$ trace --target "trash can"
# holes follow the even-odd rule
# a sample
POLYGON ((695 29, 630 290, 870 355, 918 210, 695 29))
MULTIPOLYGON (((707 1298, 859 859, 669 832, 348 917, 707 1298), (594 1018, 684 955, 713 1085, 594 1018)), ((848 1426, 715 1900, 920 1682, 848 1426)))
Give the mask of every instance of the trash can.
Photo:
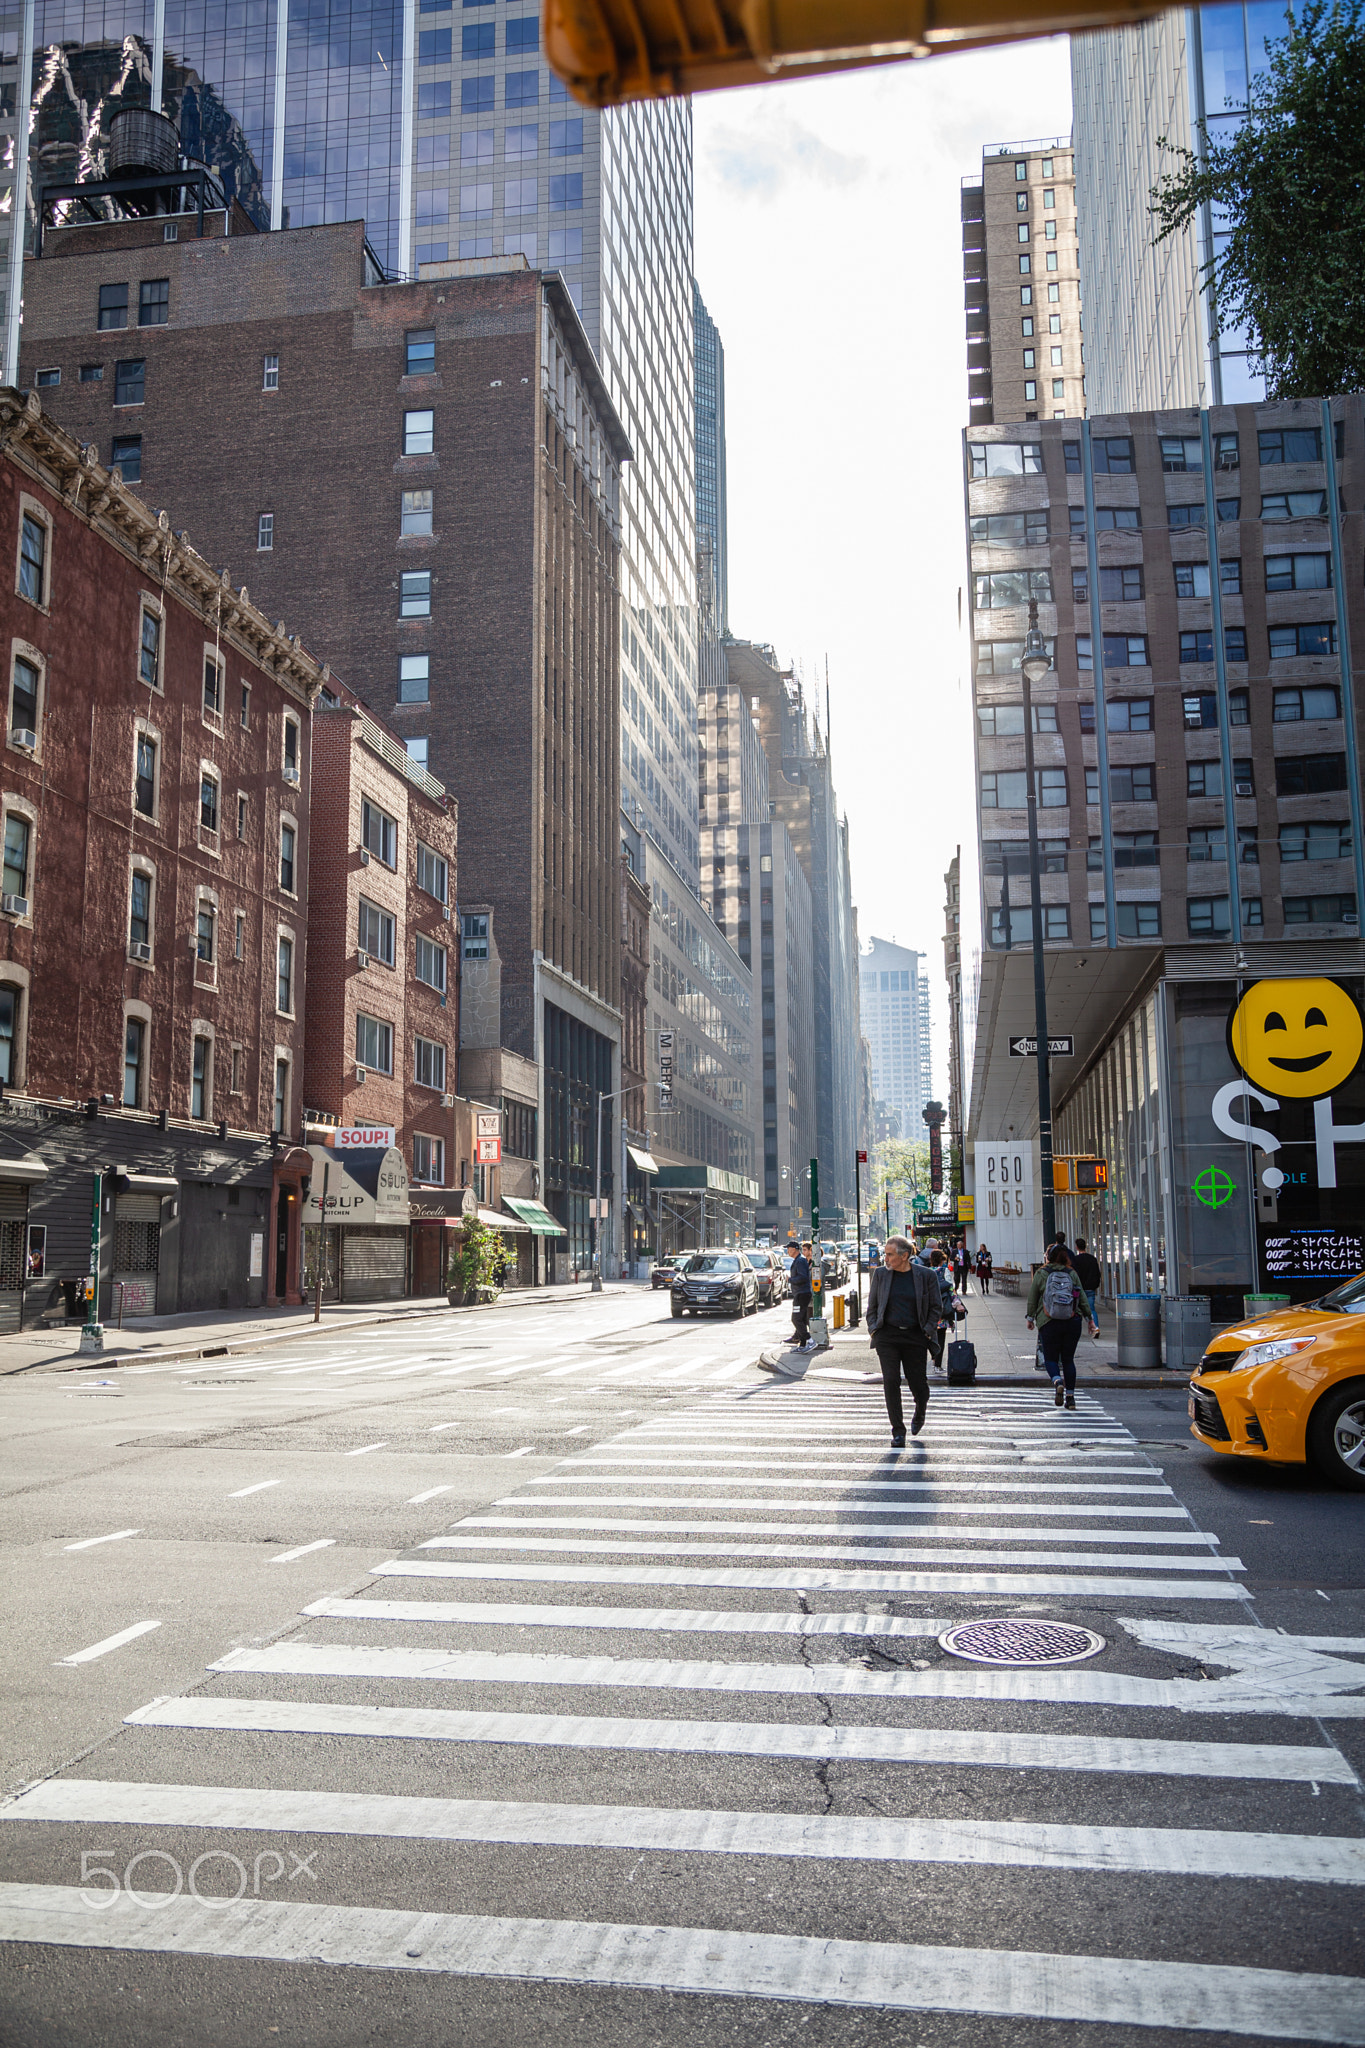
POLYGON ((1208 1347, 1211 1334, 1211 1310, 1208 1296, 1166 1297, 1164 1305, 1166 1366, 1175 1369, 1184 1369, 1198 1364, 1208 1347))
POLYGON ((1290 1297, 1285 1294, 1248 1294, 1243 1296, 1244 1318, 1249 1319, 1256 1319, 1290 1307, 1290 1297))
POLYGON ((1117 1297, 1117 1364, 1119 1368, 1140 1369, 1159 1369, 1161 1365, 1161 1297, 1154 1294, 1125 1294, 1117 1297))

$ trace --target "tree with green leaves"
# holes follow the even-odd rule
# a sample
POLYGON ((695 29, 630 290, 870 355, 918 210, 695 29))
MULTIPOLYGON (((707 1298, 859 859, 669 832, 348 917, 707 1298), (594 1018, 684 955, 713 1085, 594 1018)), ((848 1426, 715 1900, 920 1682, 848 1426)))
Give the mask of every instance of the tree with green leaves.
POLYGON ((448 1271, 450 1293, 459 1295, 467 1304, 477 1300, 481 1290, 496 1291, 500 1239, 498 1233, 484 1226, 475 1216, 467 1215, 462 1219, 459 1241, 450 1258, 448 1271))
POLYGON ((1201 123, 1199 153, 1161 141, 1161 146, 1183 160, 1151 192, 1158 242, 1186 228, 1208 206, 1220 244, 1203 271, 1217 330, 1245 330, 1253 358, 1273 397, 1324 397, 1365 387, 1365 0, 1308 0, 1297 12, 1286 10, 1287 34, 1266 48, 1268 69, 1250 84, 1245 118, 1224 138, 1201 123))

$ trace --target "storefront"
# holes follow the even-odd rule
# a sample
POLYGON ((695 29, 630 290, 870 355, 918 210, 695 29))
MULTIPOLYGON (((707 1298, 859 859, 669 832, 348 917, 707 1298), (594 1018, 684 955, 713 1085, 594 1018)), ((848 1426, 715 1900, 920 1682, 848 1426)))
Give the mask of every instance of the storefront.
POLYGON ((529 1231, 532 1246, 542 1248, 545 1259, 545 1269, 542 1278, 547 1284, 568 1279, 567 1261, 563 1253, 568 1240, 565 1228, 540 1202, 527 1198, 504 1196, 504 1206, 529 1231))
POLYGON ((517 1236, 530 1240, 530 1228, 517 1218, 479 1206, 473 1189, 446 1190, 429 1188, 410 1189, 411 1245, 411 1291, 415 1297, 432 1296, 447 1292, 457 1279, 451 1265, 466 1221, 471 1218, 498 1235, 504 1256, 505 1280, 514 1282, 517 1269, 517 1236))
POLYGON ((1365 1268, 1365 1069, 1361 1062, 1365 980, 1357 976, 1163 979, 1130 1017, 1058 1113, 1055 1144, 1058 1154, 1092 1154, 1108 1160, 1110 1186, 1104 1195, 1058 1198, 1058 1227, 1090 1239, 1104 1269, 1106 1295, 1143 1291, 1209 1295, 1214 1323, 1240 1318, 1244 1294, 1270 1292, 1308 1300, 1365 1268))
POLYGON ((406 1165, 397 1146, 343 1152, 323 1145, 309 1145, 311 1169, 302 1208, 305 1271, 315 1286, 319 1262, 323 1262, 325 1294, 347 1303, 401 1299, 406 1292, 411 1196, 406 1165))
POLYGON ((151 1316, 159 1313, 159 1280, 164 1205, 177 1199, 180 1185, 172 1175, 128 1169, 114 1176, 112 1275, 113 1294, 109 1309, 117 1318, 151 1316))
POLYGON ((47 1180, 49 1168, 42 1160, 31 1156, 22 1159, 0 1158, 0 1334, 11 1334, 23 1328, 24 1289, 27 1276, 43 1277, 45 1230, 40 1226, 33 1232, 28 1221, 29 1186, 47 1180))

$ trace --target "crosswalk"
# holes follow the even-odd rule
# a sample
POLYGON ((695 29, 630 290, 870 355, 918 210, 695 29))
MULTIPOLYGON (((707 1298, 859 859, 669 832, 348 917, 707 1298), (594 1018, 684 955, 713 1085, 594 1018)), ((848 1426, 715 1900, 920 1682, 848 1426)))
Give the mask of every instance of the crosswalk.
POLYGON ((355 1966, 547 1986, 695 1997, 691 2034, 709 2038, 708 2003, 722 1998, 1088 2026, 1365 2046, 1365 1979, 1352 1975, 1327 1902, 1358 1899, 1365 1872, 1357 1774, 1321 1720, 1365 1713, 1365 1639, 1293 1638, 1257 1626, 1241 1562, 1195 1523, 1137 1441, 1089 1395, 1063 1413, 1029 1389, 935 1390, 923 1436, 891 1449, 877 1389, 808 1385, 713 1393, 581 1448, 448 1528, 414 1525, 412 1548, 376 1560, 364 1588, 311 1600, 292 1629, 228 1648, 193 1690, 142 1704, 94 1776, 78 1765, 0 1806, 0 1842, 25 1845, 32 1881, 0 1884, 0 1939, 95 1950, 306 1965, 326 1976, 355 1966), (104 1890, 72 1887, 63 1842, 98 1838, 185 1867, 233 1849, 245 1873, 290 1842, 323 1867, 328 1843, 345 1845, 331 1890, 209 1896, 150 1877, 104 1890), (1096 1658, 1056 1668, 983 1666, 952 1656, 938 1639, 957 1622, 999 1612, 1083 1622, 1106 1640, 1096 1658), (908 1893, 949 1871, 965 1913, 906 1919, 908 1893), (1208 1913, 1214 1883, 1234 1886, 1244 1929, 1223 1953, 1208 1913), (1167 1911, 1141 1910, 1155 1878, 1167 1911))

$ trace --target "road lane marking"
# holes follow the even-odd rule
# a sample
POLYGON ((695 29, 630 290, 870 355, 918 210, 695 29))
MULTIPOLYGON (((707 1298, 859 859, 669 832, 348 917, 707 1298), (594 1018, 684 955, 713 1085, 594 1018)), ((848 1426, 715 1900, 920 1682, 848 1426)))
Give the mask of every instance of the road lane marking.
MULTIPOLYGON (((905 1564, 1038 1567, 1055 1570, 1100 1567, 1108 1569, 1208 1572, 1215 1570, 1244 1571, 1242 1560, 1214 1555, 1191 1559, 1131 1553, 1120 1558, 1074 1551, 1029 1550, 971 1551, 893 1549, 883 1546, 762 1544, 713 1541, 615 1543, 566 1537, 442 1535, 424 1540, 421 1549, 452 1548, 654 1556, 770 1556, 855 1559, 886 1566, 905 1564)), ((1024 1539, 1037 1542, 1040 1531, 1027 1531, 1024 1539)), ((775 1528, 774 1535, 780 1538, 791 1532, 775 1528)))
POLYGON ((321 1539, 277 1555, 270 1561, 275 1564, 280 1564, 294 1560, 335 1544, 336 1539, 321 1539))
POLYGON ((229 1494, 228 1498, 242 1498, 269 1489, 283 1482, 279 1479, 270 1479, 253 1484, 229 1494))
POLYGON ((54 1661, 58 1665, 73 1666, 93 1661, 162 1626, 160 1620, 145 1620, 116 1633, 83 1650, 54 1661))
POLYGON ((1080 1825, 1025 1821, 851 1816, 490 1800, 107 1780, 50 1779, 11 1799, 0 1810, 0 1821, 314 1832, 334 1836, 701 1854, 1118 1872, 1346 1885, 1365 1885, 1365 1839, 1231 1830, 1080 1825))
POLYGON ((510 1458, 517 1458, 531 1454, 535 1454, 538 1446, 523 1446, 504 1455, 510 1458))
POLYGON ((344 1453, 347 1457, 362 1455, 375 1451, 386 1446, 389 1440, 378 1440, 378 1441, 359 1447, 354 1448, 344 1453))
POLYGON ((129 1528, 67 1544, 62 1547, 67 1551, 80 1551, 106 1543, 136 1536, 141 1530, 134 1528, 129 1528))
POLYGON ((940 1593, 977 1597, 1122 1597, 1126 1599, 1249 1601, 1245 1588, 1230 1579, 1191 1580, 1106 1578, 1099 1575, 965 1572, 846 1571, 807 1566, 792 1569, 591 1564, 570 1566, 547 1559, 530 1562, 507 1560, 459 1561, 411 1558, 383 1561, 369 1568, 371 1576, 457 1579, 575 1585, 660 1585, 720 1588, 908 1594, 940 1593))
POLYGON ((867 1613, 770 1613, 737 1609, 703 1611, 673 1608, 626 1608, 605 1606, 390 1600, 331 1596, 315 1601, 301 1611, 306 1615, 342 1618, 569 1628, 808 1635, 936 1637, 954 1624, 944 1619, 894 1617, 867 1613))
POLYGON ((452 1485, 448 1484, 434 1487, 409 1498, 407 1504, 420 1504, 454 1489, 452 1485))
MULTIPOLYGON (((517 1494, 494 1502, 496 1507, 537 1508, 547 1506, 648 1508, 690 1512, 711 1511, 727 1515, 740 1512, 821 1514, 849 1521, 849 1527, 876 1533, 876 1525, 859 1523, 855 1518, 871 1516, 937 1517, 1077 1517, 1188 1520, 1187 1511, 1181 1506, 1142 1507, 1123 1502, 1111 1504, 1059 1501, 1054 1503, 923 1501, 861 1503, 850 1501, 696 1498, 677 1499, 666 1496, 517 1494)), ((656 1528, 675 1533, 686 1533, 691 1524, 568 1521, 537 1518, 538 1526, 656 1528)), ((1122 1533, 1142 1536, 1144 1541, 1215 1541, 1205 1534, 1170 1537, 1135 1530, 1122 1533)), ((1027 1532, 1034 1536, 1082 1535, 1088 1540, 1109 1540, 1104 1532, 1045 1530, 1027 1532)), ((785 1523, 767 1522, 759 1526, 774 1531, 782 1527, 796 1534, 818 1532, 785 1523)), ((727 1522, 727 1526, 741 1531, 751 1525, 727 1522)), ((486 1518, 469 1518, 470 1523, 482 1523, 486 1518)), ((522 1526, 532 1526, 530 1518, 523 1518, 522 1526)), ((489 1522, 488 1526, 506 1526, 505 1522, 489 1522)))
MULTIPOLYGON (((669 1505, 683 1509, 705 1506, 727 1506, 784 1510, 800 1506, 822 1511, 883 1512, 957 1510, 975 1513, 1070 1513, 1090 1515, 1185 1515, 1180 1506, 1152 1509, 1128 1503, 1132 1496, 1172 1501, 1170 1487, 1042 1482, 957 1482, 913 1479, 865 1482, 706 1477, 679 1480, 663 1474, 583 1476, 556 1472, 529 1482, 536 1486, 637 1486, 708 1489, 706 1499, 684 1490, 634 1499, 625 1493, 564 1495, 561 1504, 669 1505), (822 1488, 838 1495, 838 1500, 768 1498, 749 1502, 731 1497, 709 1498, 710 1491, 725 1486, 791 1490, 822 1488), (1113 1504, 1060 1500, 1031 1506, 1023 1501, 958 1501, 959 1493, 1032 1495, 1086 1493, 1117 1497, 1113 1504), (916 1491, 932 1496, 919 1505, 913 1500, 916 1491), (865 1502, 853 1498, 859 1494, 879 1497, 865 1502)), ((521 1505, 556 1497, 536 1493, 517 1496, 521 1505)))
POLYGON ((461 1422, 457 1420, 440 1423, 430 1427, 428 1433, 438 1433, 461 1426, 461 1422))
POLYGON ((1205 2031, 1364 2048, 1365 1980, 1356 1977, 1120 1957, 910 1945, 706 1929, 488 1917, 250 1900, 236 1902, 176 1896, 152 1915, 120 1891, 102 1913, 91 1913, 87 1896, 75 1887, 9 1884, 0 1887, 0 1938, 88 1949, 221 1956, 329 1967, 359 1965, 447 1975, 766 1998, 867 2009, 951 2012, 1205 2031))

